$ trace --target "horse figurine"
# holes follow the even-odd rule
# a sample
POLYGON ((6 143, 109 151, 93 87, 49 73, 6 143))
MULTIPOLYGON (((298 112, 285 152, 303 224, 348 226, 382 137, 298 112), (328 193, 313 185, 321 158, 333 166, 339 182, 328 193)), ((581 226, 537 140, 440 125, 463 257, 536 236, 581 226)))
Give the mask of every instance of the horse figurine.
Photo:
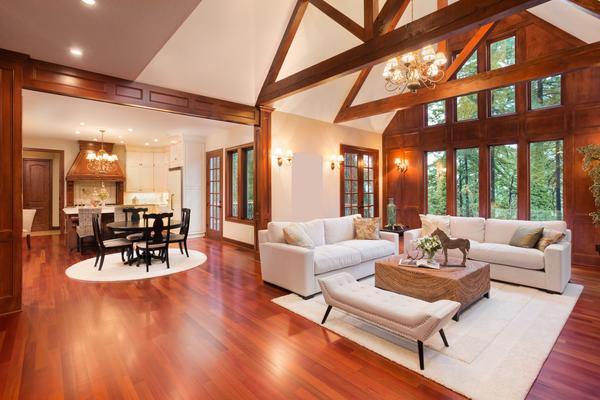
POLYGON ((438 228, 430 236, 435 236, 440 240, 445 259, 444 265, 448 265, 448 249, 459 249, 463 255, 463 259, 461 265, 465 266, 467 254, 470 249, 470 241, 467 239, 450 239, 447 234, 438 228))

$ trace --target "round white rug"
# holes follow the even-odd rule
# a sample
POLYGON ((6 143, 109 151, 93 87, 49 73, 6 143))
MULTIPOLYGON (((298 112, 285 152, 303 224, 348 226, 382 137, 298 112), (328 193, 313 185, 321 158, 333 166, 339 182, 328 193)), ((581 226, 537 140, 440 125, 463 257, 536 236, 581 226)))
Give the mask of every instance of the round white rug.
POLYGON ((95 257, 87 259, 73 265, 66 269, 65 273, 69 278, 83 281, 102 282, 111 282, 137 280, 153 278, 177 273, 192 269, 199 266, 204 263, 207 259, 206 255, 200 251, 189 250, 189 258, 184 254, 182 255, 178 249, 169 249, 170 268, 167 270, 166 263, 162 263, 158 260, 154 260, 149 268, 149 272, 146 272, 146 265, 141 262, 139 268, 134 262, 131 266, 122 262, 120 253, 110 254, 106 255, 104 263, 101 271, 94 267, 95 257))

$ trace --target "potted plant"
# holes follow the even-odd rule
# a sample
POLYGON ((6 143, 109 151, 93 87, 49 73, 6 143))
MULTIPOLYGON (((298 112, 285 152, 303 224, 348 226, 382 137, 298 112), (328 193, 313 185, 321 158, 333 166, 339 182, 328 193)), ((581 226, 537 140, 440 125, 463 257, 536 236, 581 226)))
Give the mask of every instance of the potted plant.
MULTIPOLYGON (((586 146, 578 148, 578 150, 583 156, 583 169, 591 179, 592 183, 589 188, 594 198, 594 202, 597 209, 589 214, 592 218, 592 223, 596 226, 600 226, 600 144, 591 144, 586 146)), ((600 245, 596 244, 596 250, 600 253, 600 245)))

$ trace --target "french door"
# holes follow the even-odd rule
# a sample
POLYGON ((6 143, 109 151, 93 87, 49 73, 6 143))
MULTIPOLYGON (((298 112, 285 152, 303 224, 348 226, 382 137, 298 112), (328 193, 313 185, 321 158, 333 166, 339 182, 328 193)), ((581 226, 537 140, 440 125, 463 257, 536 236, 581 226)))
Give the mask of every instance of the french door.
POLYGON ((341 171, 340 175, 341 187, 341 212, 342 216, 347 215, 360 214, 364 217, 377 217, 379 214, 378 204, 379 200, 378 167, 378 150, 374 149, 361 148, 347 145, 341 145, 341 151, 344 161, 340 167, 341 171))
POLYGON ((223 199, 223 185, 222 181, 223 175, 223 150, 219 149, 207 153, 206 161, 207 165, 206 169, 207 173, 207 209, 206 236, 213 238, 222 238, 223 213, 222 209, 223 199))

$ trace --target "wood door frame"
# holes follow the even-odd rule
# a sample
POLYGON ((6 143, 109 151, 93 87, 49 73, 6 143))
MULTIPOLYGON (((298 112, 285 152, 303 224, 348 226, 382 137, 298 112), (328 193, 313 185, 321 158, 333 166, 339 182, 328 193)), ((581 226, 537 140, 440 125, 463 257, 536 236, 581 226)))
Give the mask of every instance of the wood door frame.
MULTIPOLYGON (((360 154, 364 154, 368 153, 374 157, 374 183, 374 218, 379 218, 380 209, 379 204, 380 197, 379 178, 380 171, 379 164, 379 149, 370 148, 352 145, 340 144, 340 154, 343 155, 347 152, 356 152, 360 154)), ((345 163, 340 166, 340 198, 339 200, 340 208, 339 212, 340 216, 344 216, 344 180, 344 173, 345 163)), ((362 189, 360 185, 364 182, 362 178, 358 180, 359 192, 358 207, 360 213, 363 196, 360 195, 361 189, 364 193, 364 186, 362 189)))
MULTIPOLYGON (((42 152, 58 154, 59 156, 59 221, 59 230, 63 233, 64 225, 64 218, 61 217, 62 210, 65 206, 64 198, 65 192, 65 181, 64 150, 24 147, 22 151, 42 152)), ((56 228, 52 225, 51 223, 52 228, 56 228)))
MULTIPOLYGON (((53 226, 52 222, 53 210, 53 178, 53 159, 40 158, 34 157, 22 157, 22 164, 26 161, 30 161, 47 162, 49 163, 49 194, 48 204, 49 210, 48 220, 49 218, 48 225, 48 230, 52 230, 53 226)), ((23 193, 24 191, 24 184, 23 186, 23 193)))
POLYGON ((223 194, 223 184, 224 154, 224 148, 218 149, 206 152, 206 158, 205 162, 206 172, 206 195, 207 195, 205 203, 206 215, 206 236, 223 240, 223 232, 224 214, 223 209, 225 200, 223 194), (211 158, 218 157, 220 158, 219 177, 220 187, 219 191, 221 198, 221 204, 219 214, 220 224, 220 228, 218 236, 209 236, 210 217, 209 206, 210 202, 209 198, 210 190, 210 172, 209 163, 211 158))

